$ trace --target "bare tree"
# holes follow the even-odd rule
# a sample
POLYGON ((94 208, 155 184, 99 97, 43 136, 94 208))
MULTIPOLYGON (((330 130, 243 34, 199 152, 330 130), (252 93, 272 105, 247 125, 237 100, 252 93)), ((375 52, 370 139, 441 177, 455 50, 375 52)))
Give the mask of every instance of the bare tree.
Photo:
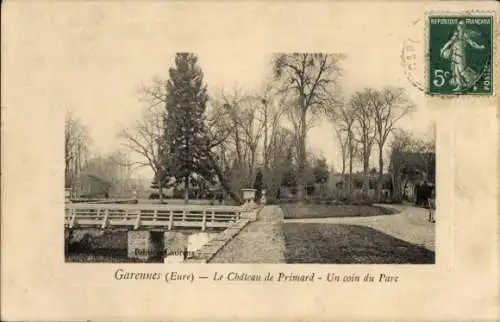
POLYGON ((258 100, 254 96, 242 93, 236 88, 233 93, 221 93, 221 99, 214 101, 219 111, 219 128, 229 133, 227 143, 232 143, 236 159, 234 170, 240 173, 242 184, 247 185, 251 184, 255 173, 258 156, 258 150, 265 132, 266 120, 265 109, 258 100))
POLYGON ((384 166, 383 151, 385 145, 390 134, 394 131, 396 123, 403 117, 411 113, 415 106, 407 96, 403 88, 394 88, 388 87, 377 93, 373 93, 370 97, 372 103, 374 116, 376 137, 375 140, 378 146, 379 158, 379 175, 377 187, 377 195, 379 199, 383 182, 383 170, 384 166))
POLYGON ((75 186, 79 176, 88 159, 90 137, 87 128, 70 112, 66 113, 65 124, 65 188, 71 188, 73 191, 78 188, 75 186))
POLYGON ((163 202, 163 189, 166 185, 165 166, 166 150, 164 135, 164 121, 165 111, 162 105, 152 105, 143 109, 142 114, 142 118, 136 121, 129 127, 122 130, 119 135, 125 148, 139 156, 141 160, 131 162, 131 166, 145 167, 149 167, 155 175, 155 179, 158 184, 160 195, 160 202, 163 202))
POLYGON ((230 172, 231 162, 235 157, 231 150, 231 136, 233 133, 233 125, 229 122, 227 122, 226 111, 223 105, 216 101, 212 103, 208 111, 208 115, 206 119, 207 131, 210 143, 206 152, 208 159, 216 174, 218 181, 226 193, 234 200, 240 204, 242 200, 240 193, 232 185, 228 173, 230 172))
POLYGON ((256 158, 259 136, 257 132, 257 139, 254 135, 255 127, 254 116, 251 110, 248 106, 252 100, 250 96, 243 93, 237 87, 230 93, 221 91, 220 95, 211 101, 209 115, 207 122, 211 144, 208 154, 216 172, 220 182, 227 193, 237 202, 241 202, 241 197, 240 186, 245 182, 250 181, 250 169, 253 164, 251 157, 256 158))
POLYGON ((363 165, 363 192, 366 196, 369 186, 369 163, 373 144, 375 139, 374 112, 377 105, 381 104, 379 100, 379 95, 377 91, 373 89, 368 88, 357 92, 352 96, 350 103, 355 115, 355 130, 357 134, 357 140, 361 146, 361 157, 363 165))
POLYGON ((340 73, 338 63, 345 55, 334 54, 314 53, 293 53, 289 54, 274 54, 273 67, 275 78, 282 81, 282 91, 295 94, 297 98, 300 124, 299 142, 298 176, 297 181, 298 199, 303 201, 304 195, 306 150, 307 118, 308 112, 316 113, 320 111, 335 84, 340 73))
POLYGON ((154 109, 159 108, 165 109, 167 102, 166 96, 167 94, 166 88, 167 84, 167 81, 158 76, 155 76, 149 85, 142 85, 139 90, 140 100, 148 108, 154 109))
POLYGON ((285 96, 279 94, 271 82, 267 82, 261 92, 255 95, 255 99, 257 103, 256 108, 261 110, 260 114, 263 128, 262 158, 266 175, 269 170, 269 165, 273 139, 279 130, 280 123, 283 113, 283 103, 285 96))
POLYGON ((215 103, 210 106, 211 108, 206 119, 207 123, 208 131, 211 143, 210 150, 217 167, 223 172, 228 172, 230 165, 231 154, 230 147, 231 143, 229 138, 232 134, 234 125, 230 124, 225 116, 225 112, 221 105, 215 103))
POLYGON ((248 177, 247 184, 251 185, 256 173, 257 151, 262 137, 264 133, 264 120, 261 116, 262 109, 255 108, 255 100, 252 105, 246 108, 241 111, 241 119, 239 123, 241 124, 242 132, 244 133, 243 140, 248 150, 248 154, 246 167, 248 170, 248 177))
POLYGON ((335 124, 334 129, 337 141, 338 142, 340 146, 341 158, 341 172, 343 183, 343 188, 345 188, 345 181, 346 163, 348 156, 348 133, 347 135, 345 131, 342 131, 339 125, 335 124))
MULTIPOLYGON (((315 122, 313 115, 306 115, 306 121, 302 123, 301 116, 301 112, 297 104, 288 102, 289 103, 285 103, 285 109, 284 113, 287 120, 291 123, 293 131, 294 145, 298 147, 297 152, 296 158, 298 161, 301 157, 300 145, 301 139, 301 133, 305 133, 307 137, 307 135, 314 126, 315 122), (306 127, 303 129, 302 127, 306 127)), ((307 151, 306 153, 306 161, 307 159, 307 151)))
POLYGON ((342 174, 342 188, 348 190, 350 195, 352 192, 352 184, 353 162, 356 156, 357 148, 356 141, 354 137, 354 124, 356 120, 355 115, 355 111, 352 104, 341 99, 333 98, 330 101, 329 107, 327 115, 334 128, 335 134, 338 142, 340 146, 342 162, 341 172, 342 174), (345 174, 348 161, 348 165, 349 175, 347 181, 345 174))
POLYGON ((333 125, 334 130, 337 143, 339 144, 341 156, 341 169, 342 185, 342 189, 345 190, 346 186, 346 165, 349 154, 349 139, 353 136, 349 134, 349 130, 346 130, 344 126, 345 125, 344 120, 340 118, 336 118, 335 116, 331 116, 330 120, 333 125))
POLYGON ((225 177, 232 193, 239 196, 241 186, 251 184, 258 164, 262 161, 266 170, 264 178, 266 187, 270 188, 269 195, 273 196, 277 191, 281 182, 282 169, 284 162, 284 148, 294 144, 288 130, 283 129, 280 123, 283 114, 282 101, 283 96, 276 92, 268 83, 263 90, 254 94, 246 94, 237 88, 230 92, 221 92, 220 96, 211 101, 210 125, 212 134, 219 136, 220 143, 212 149, 212 154, 221 169, 225 169, 225 177))

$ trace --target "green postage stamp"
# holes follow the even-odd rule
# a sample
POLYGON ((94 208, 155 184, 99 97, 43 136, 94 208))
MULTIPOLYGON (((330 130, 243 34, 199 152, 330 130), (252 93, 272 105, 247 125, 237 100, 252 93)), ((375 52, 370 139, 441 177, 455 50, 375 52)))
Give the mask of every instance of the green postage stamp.
POLYGON ((493 16, 485 15, 430 15, 428 23, 428 93, 432 95, 454 95, 458 94, 489 95, 493 94, 493 74, 492 70, 493 46, 493 30, 494 20, 493 16))

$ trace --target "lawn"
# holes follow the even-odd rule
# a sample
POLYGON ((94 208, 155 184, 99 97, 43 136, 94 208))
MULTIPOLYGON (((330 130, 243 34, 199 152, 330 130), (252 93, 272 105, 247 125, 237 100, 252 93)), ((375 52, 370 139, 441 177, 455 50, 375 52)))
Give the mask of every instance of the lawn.
POLYGON ((433 252, 421 247, 395 238, 368 227, 353 225, 302 223, 283 223, 283 230, 285 241, 285 258, 287 263, 304 263, 357 264, 435 264, 435 256, 433 252))
POLYGON ((337 217, 360 217, 373 216, 388 215, 397 213, 395 210, 378 206, 364 205, 334 205, 312 204, 283 204, 281 207, 283 211, 285 219, 314 218, 337 217))

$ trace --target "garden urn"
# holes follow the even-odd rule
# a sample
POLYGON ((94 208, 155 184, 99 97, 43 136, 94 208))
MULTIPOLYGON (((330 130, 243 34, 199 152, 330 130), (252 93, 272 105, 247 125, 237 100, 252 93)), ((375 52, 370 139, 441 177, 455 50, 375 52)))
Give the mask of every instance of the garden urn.
POLYGON ((242 193, 245 206, 246 205, 250 204, 249 205, 253 204, 254 198, 255 200, 256 189, 242 189, 242 193))

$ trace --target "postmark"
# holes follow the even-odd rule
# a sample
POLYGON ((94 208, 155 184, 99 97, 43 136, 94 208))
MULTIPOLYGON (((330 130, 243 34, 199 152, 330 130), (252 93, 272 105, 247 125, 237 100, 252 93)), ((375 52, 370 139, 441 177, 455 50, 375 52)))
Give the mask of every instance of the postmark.
POLYGON ((460 15, 430 14, 428 18, 428 34, 427 59, 428 63, 427 92, 431 95, 492 95, 494 86, 492 65, 493 61, 493 35, 494 17, 490 15, 472 15, 464 14, 460 15))
POLYGON ((412 86, 423 92, 425 92, 425 55, 424 45, 425 39, 424 35, 422 31, 424 29, 425 21, 421 18, 417 18, 412 21, 405 33, 406 36, 403 42, 403 47, 401 51, 401 64, 403 68, 405 76, 412 86))

